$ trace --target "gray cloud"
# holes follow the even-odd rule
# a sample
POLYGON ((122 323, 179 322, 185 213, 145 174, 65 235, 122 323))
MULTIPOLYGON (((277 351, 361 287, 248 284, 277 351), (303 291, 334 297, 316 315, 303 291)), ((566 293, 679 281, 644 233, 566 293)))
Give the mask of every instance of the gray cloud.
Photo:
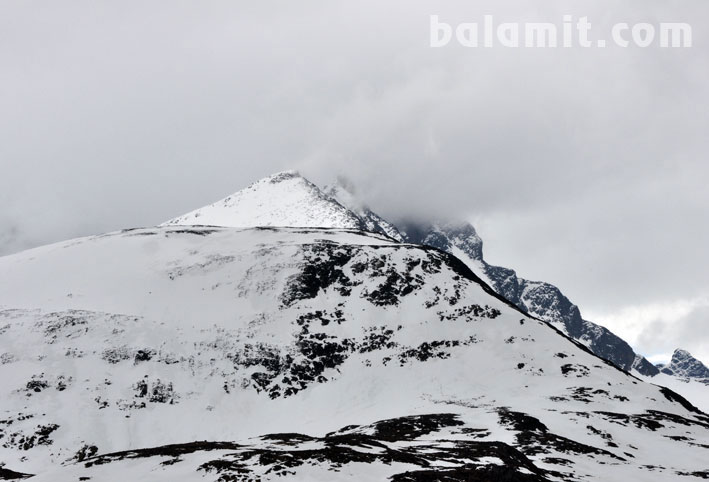
POLYGON ((652 353, 671 352, 671 347, 681 347, 686 349, 706 363, 709 362, 709 318, 709 305, 704 304, 694 308, 688 313, 676 320, 658 319, 652 321, 645 326, 638 337, 638 345, 648 352, 652 353))
POLYGON ((298 168, 319 183, 345 173, 377 210, 389 217, 456 215, 474 220, 485 240, 490 261, 517 268, 526 277, 555 282, 586 310, 601 312, 706 293, 709 237, 709 169, 706 165, 709 92, 707 42, 709 7, 705 1, 667 2, 556 1, 538 2, 397 1, 278 3, 244 5, 238 2, 175 2, 168 10, 161 2, 65 2, 61 5, 5 2, 0 7, 2 86, 0 90, 0 254, 70 237, 138 225, 154 224, 219 198, 279 169, 298 168), (586 15, 602 29, 616 21, 690 21, 694 29, 693 49, 473 49, 428 47, 428 15, 437 14, 449 22, 474 21, 488 12, 506 21, 557 21, 563 14, 586 15))

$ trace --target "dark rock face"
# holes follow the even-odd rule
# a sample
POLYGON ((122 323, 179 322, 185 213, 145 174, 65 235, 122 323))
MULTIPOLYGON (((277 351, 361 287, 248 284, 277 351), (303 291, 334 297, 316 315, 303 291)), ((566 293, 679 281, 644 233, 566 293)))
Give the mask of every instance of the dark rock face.
POLYGON ((31 474, 27 474, 14 471, 0 466, 0 480, 19 480, 28 478, 33 476, 31 474))
POLYGON ((661 369, 661 372, 670 375, 692 378, 705 379, 709 380, 709 369, 700 361, 695 358, 687 351, 680 349, 676 349, 669 364, 665 366, 661 369))
POLYGON ((465 223, 430 224, 414 223, 405 223, 400 226, 400 230, 406 242, 431 246, 450 253, 456 248, 461 250, 472 260, 481 264, 483 272, 495 291, 526 313, 562 327, 570 336, 586 344, 592 352, 627 371, 634 368, 644 375, 654 376, 660 371, 644 358, 636 356, 632 348, 622 339, 605 328, 583 319, 579 310, 558 288, 548 283, 531 281, 519 278, 514 270, 488 264, 483 257, 483 243, 472 225, 465 223))
POLYGON ((660 371, 656 366, 640 355, 636 355, 636 358, 633 364, 632 368, 636 369, 640 373, 649 376, 653 376, 657 375, 660 371))
POLYGON ((503 296, 517 306, 524 308, 524 304, 521 297, 524 287, 522 281, 517 276, 514 270, 502 267, 492 266, 486 266, 485 273, 493 284, 493 288, 503 296))
POLYGON ((473 226, 467 223, 450 223, 442 225, 414 223, 403 223, 399 228, 399 230, 406 242, 416 244, 433 246, 444 251, 450 252, 455 245, 468 254, 472 258, 478 260, 482 260, 483 256, 482 249, 482 240, 477 234, 473 226))

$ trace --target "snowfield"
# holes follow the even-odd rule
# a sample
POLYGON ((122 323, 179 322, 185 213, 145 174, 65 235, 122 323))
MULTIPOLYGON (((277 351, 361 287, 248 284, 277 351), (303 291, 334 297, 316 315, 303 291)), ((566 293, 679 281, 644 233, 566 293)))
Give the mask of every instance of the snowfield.
POLYGON ((657 375, 656 377, 650 377, 644 376, 636 372, 635 375, 649 383, 669 388, 689 400, 701 410, 706 413, 709 413, 709 387, 706 381, 700 381, 689 378, 680 378, 664 374, 657 375))
POLYGON ((0 258, 0 446, 1 476, 37 474, 32 480, 225 480, 420 480, 621 481, 700 480, 708 476, 709 417, 674 392, 645 382, 603 361, 544 321, 526 315, 497 295, 458 258, 433 248, 399 243, 387 236, 348 229, 190 226, 166 225, 68 241, 0 258))

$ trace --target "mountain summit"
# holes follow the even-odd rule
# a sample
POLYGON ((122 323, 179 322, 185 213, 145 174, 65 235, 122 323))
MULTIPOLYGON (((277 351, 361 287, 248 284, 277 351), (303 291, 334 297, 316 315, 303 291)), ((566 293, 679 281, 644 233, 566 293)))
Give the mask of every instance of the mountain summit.
POLYGON ((283 171, 257 181, 244 189, 214 203, 165 222, 164 225, 203 225, 233 227, 276 226, 309 227, 343 228, 348 229, 364 229, 362 220, 331 197, 322 192, 318 187, 295 171, 283 171))

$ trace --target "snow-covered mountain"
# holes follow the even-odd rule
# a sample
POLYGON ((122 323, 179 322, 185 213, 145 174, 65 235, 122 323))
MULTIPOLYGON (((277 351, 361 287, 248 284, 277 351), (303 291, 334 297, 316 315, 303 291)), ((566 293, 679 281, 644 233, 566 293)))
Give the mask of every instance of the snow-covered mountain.
POLYGON ((231 227, 278 226, 295 227, 312 227, 352 229, 384 234, 398 241, 403 241, 396 227, 386 221, 357 201, 352 193, 345 188, 344 178, 323 190, 302 176, 296 171, 290 170, 277 173, 262 179, 239 191, 221 200, 165 222, 162 226, 181 225, 201 225, 231 227), (348 203, 347 208, 341 204, 340 199, 345 199, 348 203))
MULTIPOLYGON (((606 362, 544 320, 526 314, 498 294, 459 258, 434 247, 399 242, 388 234, 367 232, 352 226, 273 227, 290 219, 316 223, 317 212, 290 213, 263 205, 264 221, 253 212, 237 212, 252 202, 236 202, 233 210, 197 210, 221 223, 250 218, 258 228, 170 224, 72 240, 0 258, 0 463, 0 479, 35 474, 34 481, 299 480, 483 480, 554 481, 698 480, 708 477, 709 417, 673 391, 643 381, 606 362)), ((292 199, 304 199, 294 186, 312 189, 290 172, 285 187, 292 199)), ((279 197, 272 182, 252 185, 279 197)), ((325 206, 343 206, 324 193, 325 206)), ((248 199, 264 198, 262 193, 250 192, 248 199)))

